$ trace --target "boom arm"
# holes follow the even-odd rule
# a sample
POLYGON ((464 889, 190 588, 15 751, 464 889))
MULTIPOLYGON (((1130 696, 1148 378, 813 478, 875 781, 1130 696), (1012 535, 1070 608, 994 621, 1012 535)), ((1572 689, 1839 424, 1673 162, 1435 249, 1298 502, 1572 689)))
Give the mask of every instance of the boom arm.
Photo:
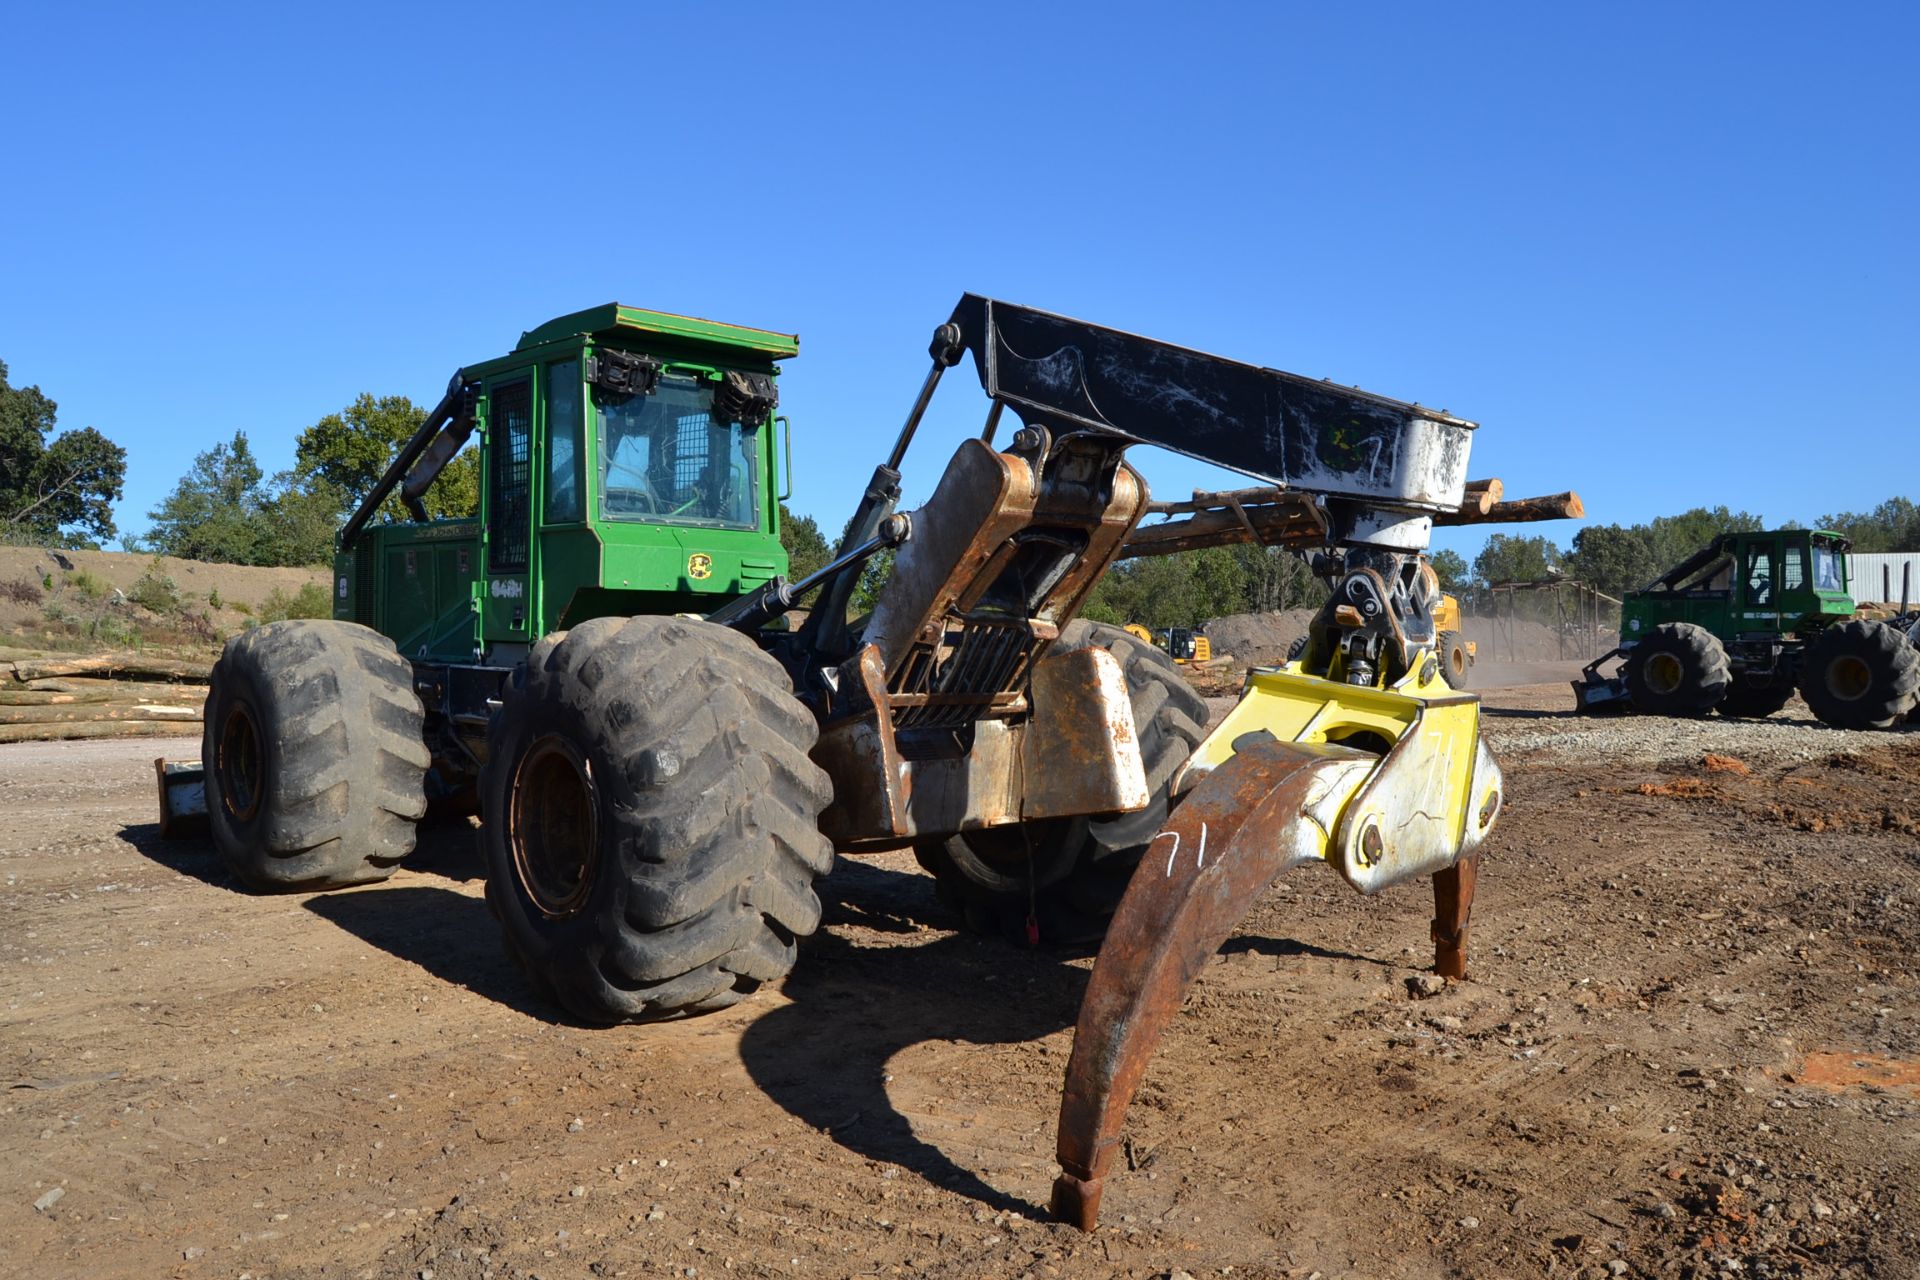
POLYGON ((1456 511, 1462 503, 1473 422, 1390 398, 1228 359, 1038 310, 967 294, 952 313, 988 396, 1056 434, 1084 430, 1152 444, 1322 500, 1328 512, 1333 539, 1345 545, 1418 550, 1426 545, 1433 513, 1456 511))

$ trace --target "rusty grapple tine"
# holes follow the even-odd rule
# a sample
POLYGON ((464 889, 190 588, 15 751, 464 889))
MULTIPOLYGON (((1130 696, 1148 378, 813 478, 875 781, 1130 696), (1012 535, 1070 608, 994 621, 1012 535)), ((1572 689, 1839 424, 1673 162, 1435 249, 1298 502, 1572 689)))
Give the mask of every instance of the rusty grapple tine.
POLYGON ((1321 858, 1328 835, 1313 811, 1321 797, 1371 768, 1365 757, 1348 749, 1269 741, 1248 743, 1212 771, 1183 801, 1149 847, 1113 919, 1080 1009, 1060 1114, 1057 1153, 1063 1171, 1053 1187, 1052 1212, 1066 1222, 1092 1231, 1124 1116, 1166 1024, 1181 1006, 1187 988, 1281 870, 1321 858))

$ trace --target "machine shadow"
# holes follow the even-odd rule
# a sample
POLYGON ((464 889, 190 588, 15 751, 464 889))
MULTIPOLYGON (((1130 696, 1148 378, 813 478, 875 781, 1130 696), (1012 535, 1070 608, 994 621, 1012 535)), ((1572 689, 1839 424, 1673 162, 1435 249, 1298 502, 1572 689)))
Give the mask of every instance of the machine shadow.
MULTIPOLYGON (((203 835, 162 838, 158 823, 124 823, 117 834, 119 839, 143 857, 174 872, 197 879, 214 888, 245 895, 253 894, 225 865, 210 837, 203 835)), ((427 819, 417 827, 416 847, 403 863, 403 868, 459 882, 481 879, 485 874, 477 852, 473 826, 465 819, 427 819)))
POLYGON ((1327 948, 1293 939, 1236 933, 1228 938, 1219 950, 1221 955, 1253 954, 1278 959, 1306 957, 1314 959, 1352 961, 1389 969, 1398 967, 1394 961, 1375 956, 1327 948))
POLYGON ((540 1021, 558 1025, 577 1025, 557 1007, 541 1001, 505 953, 498 928, 482 899, 444 888, 427 885, 375 885, 353 890, 311 896, 303 905, 308 910, 375 947, 423 969, 435 977, 540 1021))
POLYGON ((251 893, 227 868, 210 839, 205 836, 162 838, 158 822, 123 824, 117 834, 119 839, 143 857, 180 875, 187 876, 224 891, 243 895, 251 893))
MULTIPOLYGON (((743 1033, 739 1052, 752 1079, 774 1102, 861 1157, 900 1165, 934 1184, 999 1210, 1044 1217, 1044 1208, 1008 1195, 915 1134, 908 1119, 894 1108, 886 1084, 889 1063, 898 1053, 921 1042, 946 1040, 985 1045, 1032 1041, 1073 1025, 1088 973, 1065 962, 1071 953, 1015 948, 1000 940, 946 932, 918 945, 862 946, 839 931, 822 931, 804 945, 800 963, 784 984, 789 1003, 758 1017, 743 1033)), ((828 923, 923 935, 925 923, 948 929, 958 923, 936 904, 930 878, 845 860, 820 887, 828 923)))

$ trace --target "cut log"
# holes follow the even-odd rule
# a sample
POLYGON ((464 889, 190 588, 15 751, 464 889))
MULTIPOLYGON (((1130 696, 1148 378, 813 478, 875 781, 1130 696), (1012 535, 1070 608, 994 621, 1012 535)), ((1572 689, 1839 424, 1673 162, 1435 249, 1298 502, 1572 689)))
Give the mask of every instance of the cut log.
POLYGON ((199 738, 201 729, 199 721, 97 721, 45 724, 0 724, 0 743, 35 741, 130 737, 184 737, 199 738))
POLYGON ((100 693, 119 700, 143 699, 164 701, 189 699, 203 701, 208 691, 205 682, 122 680, 94 677, 57 677, 37 679, 25 683, 24 688, 36 691, 48 691, 71 694, 100 693))
POLYGON ((107 691, 68 692, 15 688, 0 686, 0 708, 13 707, 58 705, 82 703, 104 703, 112 700, 113 695, 107 691))
POLYGON ((1462 512, 1475 512, 1483 516, 1504 497, 1504 486, 1502 481, 1496 478, 1482 480, 1470 481, 1466 484, 1461 508, 1462 512))
POLYGON ((1184 519, 1136 527, 1120 554, 1120 558, 1161 555, 1213 546, 1258 542, 1265 545, 1301 547, 1322 545, 1326 539, 1324 518, 1312 501, 1302 495, 1281 492, 1276 501, 1274 489, 1246 491, 1266 495, 1262 505, 1249 503, 1236 510, 1201 510, 1184 519))
POLYGON ((1467 507, 1456 513, 1442 513, 1434 517, 1435 526, 1448 526, 1477 523, 1516 523, 1563 519, 1576 519, 1584 517, 1584 504, 1576 492, 1503 501, 1494 504, 1483 514, 1470 513, 1467 507))
POLYGON ((18 660, 11 664, 11 679, 21 683, 51 677, 89 675, 123 675, 131 677, 164 680, 182 678, 205 682, 210 676, 211 662, 195 662, 132 654, 18 660))
MULTIPOLYGON (((1149 512, 1186 517, 1136 527, 1120 554, 1121 559, 1170 554, 1213 546, 1253 543, 1303 550, 1326 545, 1324 516, 1309 496, 1287 490, 1266 487, 1224 492, 1196 492, 1190 501, 1149 504, 1149 512)), ((1515 523, 1584 517, 1584 507, 1576 492, 1504 501, 1504 484, 1498 479, 1469 482, 1461 509, 1433 515, 1436 527, 1478 523, 1515 523)))
POLYGON ((198 706, 156 704, 100 703, 96 704, 42 706, 14 706, 0 707, 0 725, 97 721, 165 720, 171 722, 200 721, 203 710, 198 706))

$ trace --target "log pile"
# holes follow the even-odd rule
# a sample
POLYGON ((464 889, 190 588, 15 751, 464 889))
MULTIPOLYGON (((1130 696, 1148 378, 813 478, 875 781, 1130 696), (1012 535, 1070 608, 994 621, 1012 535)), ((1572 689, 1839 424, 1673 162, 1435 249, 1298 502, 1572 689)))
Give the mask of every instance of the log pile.
POLYGON ((0 743, 34 740, 200 735, 209 664, 147 655, 113 654, 96 656, 32 656, 0 661, 0 743))
MULTIPOLYGON (((1327 544, 1327 527, 1324 513, 1309 495, 1279 487, 1256 487, 1229 491, 1196 491, 1190 500, 1148 503, 1147 514, 1174 518, 1138 526, 1122 549, 1121 558, 1170 554, 1212 546, 1254 543, 1305 551, 1327 544)), ((1507 500, 1500 479, 1468 481, 1460 508, 1433 514, 1435 526, 1489 523, 1512 523, 1584 517, 1584 505, 1576 492, 1507 500)))

